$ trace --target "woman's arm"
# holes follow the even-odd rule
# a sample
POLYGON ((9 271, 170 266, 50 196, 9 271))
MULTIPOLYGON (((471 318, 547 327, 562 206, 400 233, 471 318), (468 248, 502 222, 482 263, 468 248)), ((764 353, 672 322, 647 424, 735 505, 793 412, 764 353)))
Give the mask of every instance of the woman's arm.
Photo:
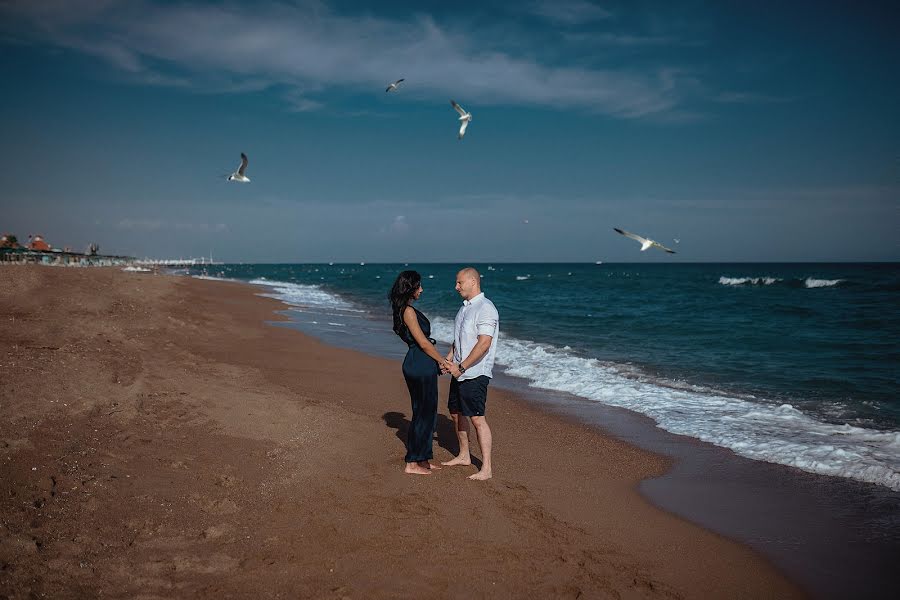
POLYGON ((412 307, 408 306, 404 309, 403 316, 403 320, 415 341, 426 354, 440 364, 442 364, 444 359, 437 351, 435 347, 425 335, 419 325, 415 311, 412 307))

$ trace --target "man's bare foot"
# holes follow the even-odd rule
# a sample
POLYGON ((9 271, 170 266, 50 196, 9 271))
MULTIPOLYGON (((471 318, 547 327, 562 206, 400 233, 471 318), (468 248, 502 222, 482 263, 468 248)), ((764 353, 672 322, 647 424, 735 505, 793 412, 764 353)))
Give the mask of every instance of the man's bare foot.
POLYGON ((492 471, 483 469, 478 472, 470 476, 466 479, 475 480, 486 480, 492 478, 492 471))
POLYGON ((408 474, 429 475, 431 474, 431 470, 427 468, 422 467, 417 463, 407 463, 404 472, 408 474))
POLYGON ((442 468, 429 461, 419 461, 417 464, 421 467, 426 469, 435 470, 439 470, 442 468))
POLYGON ((449 461, 445 461, 441 462, 442 465, 447 466, 471 465, 471 460, 470 456, 463 456, 461 455, 454 458, 449 461))

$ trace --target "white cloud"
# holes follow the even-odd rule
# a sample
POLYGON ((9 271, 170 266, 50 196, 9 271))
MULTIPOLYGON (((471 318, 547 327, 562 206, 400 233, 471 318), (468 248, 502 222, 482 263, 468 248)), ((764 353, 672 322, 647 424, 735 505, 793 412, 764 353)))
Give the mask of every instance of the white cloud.
MULTIPOLYGON (((512 104, 582 109, 623 118, 659 115, 677 108, 686 92, 667 74, 678 72, 662 63, 644 70, 617 68, 604 69, 544 64, 533 58, 480 44, 478 31, 456 30, 438 24, 433 18, 420 14, 405 20, 337 14, 321 3, 266 3, 252 6, 193 4, 155 6, 147 2, 116 3, 98 0, 52 2, 11 1, 0 9, 0 18, 13 33, 99 57, 136 81, 157 85, 191 86, 199 91, 224 91, 284 86, 289 109, 300 111, 314 110, 323 104, 316 96, 332 90, 380 90, 386 81, 401 76, 407 78, 407 95, 434 99, 459 98, 475 104, 512 104)), ((572 1, 551 13, 550 4, 538 3, 531 7, 549 17, 575 22, 605 18, 606 11, 586 2, 572 1)))

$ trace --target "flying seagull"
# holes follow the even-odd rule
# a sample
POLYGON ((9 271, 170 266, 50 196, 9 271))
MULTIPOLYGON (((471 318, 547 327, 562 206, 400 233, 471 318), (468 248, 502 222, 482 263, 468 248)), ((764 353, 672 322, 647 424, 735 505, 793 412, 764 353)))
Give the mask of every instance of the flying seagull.
POLYGON ((642 244, 641 251, 645 251, 651 247, 656 247, 668 253, 675 254, 676 252, 664 246, 653 240, 616 228, 613 229, 618 233, 642 244))
POLYGON ((390 92, 395 91, 399 88, 401 84, 401 83, 406 80, 404 78, 400 78, 394 82, 389 84, 385 90, 385 92, 390 92))
POLYGON ((245 176, 245 171, 248 163, 248 159, 246 155, 242 151, 241 156, 241 163, 239 167, 235 172, 228 176, 228 181, 234 181, 242 183, 246 183, 251 182, 249 178, 245 176))
POLYGON ((467 127, 469 123, 472 119, 472 115, 468 112, 463 109, 460 105, 453 100, 450 100, 451 104, 456 111, 461 115, 458 120, 462 122, 460 128, 458 135, 458 139, 462 139, 464 137, 467 127))

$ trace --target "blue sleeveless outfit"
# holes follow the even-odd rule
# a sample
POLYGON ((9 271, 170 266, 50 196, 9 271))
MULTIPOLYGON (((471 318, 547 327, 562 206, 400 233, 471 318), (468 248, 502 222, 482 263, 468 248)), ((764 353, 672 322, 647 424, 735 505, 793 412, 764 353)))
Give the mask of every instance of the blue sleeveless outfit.
MULTIPOLYGON (((399 335, 407 344, 409 348, 404 360, 402 370, 411 397, 412 413, 411 423, 408 432, 406 462, 416 462, 432 459, 433 435, 436 427, 438 396, 438 380, 440 369, 437 362, 422 350, 407 328, 403 326, 403 330, 399 335)), ((412 307, 415 311, 418 323, 427 338, 431 332, 430 321, 419 311, 412 307)), ((429 339, 434 344, 434 339, 429 339)))

